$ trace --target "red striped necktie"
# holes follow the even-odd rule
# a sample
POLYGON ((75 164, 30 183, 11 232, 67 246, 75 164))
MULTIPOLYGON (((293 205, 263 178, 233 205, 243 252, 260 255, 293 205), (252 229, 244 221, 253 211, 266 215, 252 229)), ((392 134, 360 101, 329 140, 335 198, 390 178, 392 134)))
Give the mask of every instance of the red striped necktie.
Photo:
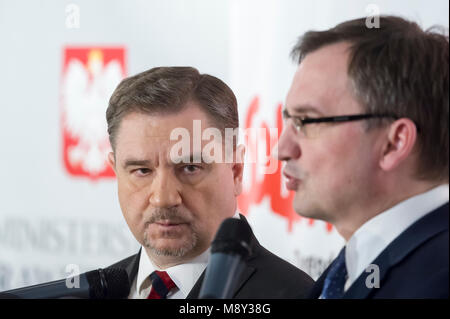
POLYGON ((176 287, 175 283, 172 280, 168 274, 164 271, 154 271, 150 276, 150 278, 152 282, 152 287, 149 295, 146 299, 166 299, 168 294, 170 290, 176 287))

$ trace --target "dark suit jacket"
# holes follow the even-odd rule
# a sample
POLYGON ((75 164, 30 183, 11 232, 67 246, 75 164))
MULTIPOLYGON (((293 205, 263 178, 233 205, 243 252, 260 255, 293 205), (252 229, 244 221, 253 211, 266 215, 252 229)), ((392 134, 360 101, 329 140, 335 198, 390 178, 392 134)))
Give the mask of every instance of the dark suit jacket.
MULTIPOLYGON (((374 272, 363 272, 344 294, 343 298, 385 298, 448 298, 449 294, 449 204, 447 203, 417 221, 397 237, 372 263, 378 266, 380 271, 380 288, 367 288, 366 283, 367 276, 373 276, 374 272)), ((326 275, 330 266, 317 281, 309 298, 318 298, 321 293, 326 275)))
MULTIPOLYGON (((310 276, 296 267, 273 254, 259 244, 259 243, 252 233, 252 253, 246 261, 245 269, 239 279, 239 283, 234 293, 233 298, 238 299, 252 299, 250 298, 273 299, 306 298, 309 294, 314 283, 310 276)), ((131 286, 137 275, 140 255, 140 252, 109 267, 117 267, 126 269, 128 274, 131 286)), ((200 277, 187 297, 189 299, 197 299, 205 274, 206 269, 200 277)), ((245 219, 241 214, 241 219, 245 219)))

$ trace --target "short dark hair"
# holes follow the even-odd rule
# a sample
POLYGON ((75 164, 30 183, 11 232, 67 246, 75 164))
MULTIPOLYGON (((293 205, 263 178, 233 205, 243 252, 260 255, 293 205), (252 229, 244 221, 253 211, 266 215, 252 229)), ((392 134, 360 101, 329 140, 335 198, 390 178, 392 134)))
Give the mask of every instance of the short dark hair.
POLYGON ((414 121, 420 130, 417 139, 418 160, 417 177, 423 180, 449 181, 449 41, 448 32, 444 32, 436 27, 424 31, 415 23, 396 16, 380 16, 379 28, 367 28, 366 17, 344 22, 326 31, 309 31, 301 37, 290 54, 299 64, 306 55, 324 46, 340 42, 348 42, 350 46, 350 55, 348 74, 356 97, 365 112, 378 114, 390 113, 400 117, 407 117, 414 121))
POLYGON ((114 151, 116 144, 116 135, 123 117, 132 112, 139 112, 152 115, 160 115, 179 112, 183 109, 187 102, 192 101, 197 102, 210 118, 217 128, 224 132, 225 128, 239 128, 239 123, 236 97, 230 88, 221 80, 208 74, 200 74, 198 70, 192 67, 156 67, 125 79, 120 83, 111 96, 106 113, 110 143, 114 151))

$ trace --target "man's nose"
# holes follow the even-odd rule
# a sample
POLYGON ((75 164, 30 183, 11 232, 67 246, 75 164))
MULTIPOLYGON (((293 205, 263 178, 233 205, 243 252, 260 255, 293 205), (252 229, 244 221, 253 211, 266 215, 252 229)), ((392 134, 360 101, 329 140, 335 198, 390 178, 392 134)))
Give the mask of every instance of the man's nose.
POLYGON ((152 181, 149 200, 150 204, 154 207, 162 207, 167 208, 176 206, 182 204, 182 199, 179 192, 179 185, 176 178, 173 174, 164 172, 159 172, 152 181))
POLYGON ((301 151, 298 139, 294 131, 295 130, 294 126, 286 124, 284 127, 276 147, 277 149, 277 156, 279 160, 283 161, 287 161, 291 159, 296 159, 300 157, 301 151))

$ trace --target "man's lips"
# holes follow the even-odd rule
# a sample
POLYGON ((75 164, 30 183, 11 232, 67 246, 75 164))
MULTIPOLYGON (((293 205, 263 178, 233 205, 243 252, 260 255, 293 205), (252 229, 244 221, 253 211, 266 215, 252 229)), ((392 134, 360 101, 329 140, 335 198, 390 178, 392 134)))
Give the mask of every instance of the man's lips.
POLYGON ((160 221, 156 221, 152 224, 154 224, 160 227, 167 228, 174 228, 182 226, 188 224, 185 222, 179 221, 161 220, 160 221))
POLYGON ((286 179, 286 183, 285 184, 287 189, 290 190, 295 191, 297 190, 299 185, 301 182, 301 180, 294 177, 290 175, 284 171, 283 174, 286 179))

